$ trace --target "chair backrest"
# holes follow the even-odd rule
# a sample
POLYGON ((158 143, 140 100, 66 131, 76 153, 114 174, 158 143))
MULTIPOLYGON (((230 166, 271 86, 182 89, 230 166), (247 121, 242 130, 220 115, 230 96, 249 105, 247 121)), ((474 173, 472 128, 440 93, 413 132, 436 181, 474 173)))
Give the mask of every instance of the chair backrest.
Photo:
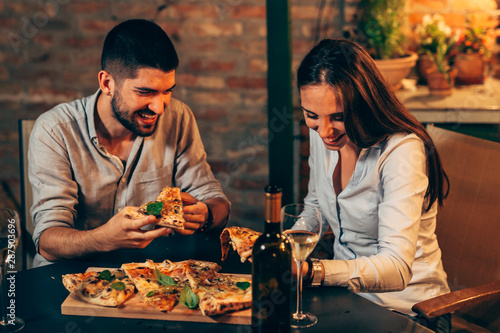
MULTIPOLYGON (((438 212, 436 233, 442 254, 444 268, 448 276, 448 280, 451 290, 457 290, 493 281, 500 280, 500 143, 480 139, 446 130, 433 126, 428 126, 428 131, 435 144, 440 155, 443 166, 450 180, 450 193, 443 206, 438 212)), ((492 301, 461 311, 457 315, 477 324, 495 331, 500 324, 500 301, 492 301)))
POLYGON ((32 189, 28 177, 28 154, 29 138, 35 122, 33 119, 19 119, 19 145, 20 167, 21 193, 21 213, 23 233, 19 246, 22 250, 23 260, 23 267, 24 269, 32 267, 32 262, 35 252, 35 248, 32 239, 34 228, 30 212, 33 202, 32 189))
POLYGON ((480 139, 446 130, 433 126, 429 126, 428 131, 436 146, 450 181, 450 192, 443 207, 439 210, 437 218, 437 229, 438 241, 443 253, 443 264, 448 276, 450 287, 454 290, 460 289, 500 279, 500 143, 480 139))

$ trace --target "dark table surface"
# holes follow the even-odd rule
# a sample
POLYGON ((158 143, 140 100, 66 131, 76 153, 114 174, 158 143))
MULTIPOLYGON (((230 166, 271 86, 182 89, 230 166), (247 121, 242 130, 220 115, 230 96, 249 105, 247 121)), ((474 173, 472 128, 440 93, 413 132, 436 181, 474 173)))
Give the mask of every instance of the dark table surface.
MULTIPOLYGON (((140 262, 150 259, 161 262, 165 259, 176 261, 188 259, 196 259, 218 262, 225 273, 251 273, 251 263, 240 263, 238 254, 231 252, 226 262, 220 263, 221 254, 219 239, 215 236, 210 236, 197 234, 192 236, 174 236, 158 239, 142 250, 125 250, 101 255, 82 261, 68 261, 19 272, 15 275, 16 303, 16 316, 25 320, 26 325, 22 332, 30 332, 43 333, 48 332, 60 333, 107 332, 229 332, 242 333, 251 332, 251 327, 243 325, 183 322, 171 321, 61 315, 61 305, 69 294, 61 283, 62 274, 83 272, 89 267, 117 267, 126 262, 140 262)), ((294 328, 293 332, 431 332, 425 328, 404 317, 377 305, 343 288, 332 287, 304 288, 303 300, 304 310, 316 314, 319 319, 318 324, 310 328, 299 330, 294 328)))

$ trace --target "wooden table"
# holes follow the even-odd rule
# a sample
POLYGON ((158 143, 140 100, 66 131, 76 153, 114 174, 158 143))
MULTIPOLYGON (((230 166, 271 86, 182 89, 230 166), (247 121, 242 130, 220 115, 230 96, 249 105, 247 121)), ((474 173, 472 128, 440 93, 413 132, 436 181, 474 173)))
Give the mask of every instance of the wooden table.
MULTIPOLYGON (((89 267, 118 267, 125 262, 138 262, 150 259, 157 261, 168 259, 175 261, 191 258, 219 262, 221 255, 219 238, 198 234, 191 236, 172 236, 156 240, 143 250, 124 250, 92 258, 85 261, 69 261, 19 272, 15 276, 16 300, 16 316, 25 319, 26 325, 22 332, 48 333, 121 332, 229 332, 242 333, 251 332, 251 327, 247 325, 202 323, 175 321, 99 317, 95 316, 73 316, 61 314, 61 305, 68 295, 61 281, 61 275, 69 273, 83 272, 89 267)), ((312 328, 301 330, 296 329, 291 332, 430 332, 429 330, 400 315, 379 306, 343 288, 329 287, 305 288, 303 299, 304 309, 318 315, 319 323, 312 328)), ((223 273, 251 273, 251 263, 240 263, 238 255, 233 252, 224 263, 221 263, 223 273)))

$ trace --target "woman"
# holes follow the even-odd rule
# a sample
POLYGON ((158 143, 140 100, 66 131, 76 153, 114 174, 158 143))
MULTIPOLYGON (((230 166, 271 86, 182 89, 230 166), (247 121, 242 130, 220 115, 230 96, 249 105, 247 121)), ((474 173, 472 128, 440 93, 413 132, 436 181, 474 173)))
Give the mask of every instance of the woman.
MULTIPOLYGON (((345 286, 364 297, 380 305, 413 317, 411 307, 417 302, 449 292, 448 286, 435 233, 437 205, 441 205, 447 194, 448 181, 433 143, 423 126, 401 104, 381 75, 371 57, 359 45, 345 40, 328 39, 320 42, 303 60, 297 71, 297 82, 306 124, 310 129, 310 181, 305 203, 318 206, 335 236, 333 260, 321 260, 321 270, 308 269, 306 276, 311 280, 320 274, 322 285, 345 286)), ((449 316, 438 319, 439 325, 449 326, 449 316)))

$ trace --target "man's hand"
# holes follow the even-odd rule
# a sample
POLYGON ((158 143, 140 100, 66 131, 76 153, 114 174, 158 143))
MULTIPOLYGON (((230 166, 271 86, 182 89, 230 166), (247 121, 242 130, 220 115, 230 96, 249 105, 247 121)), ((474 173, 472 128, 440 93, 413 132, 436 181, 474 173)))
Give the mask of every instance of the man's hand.
POLYGON ((155 238, 167 235, 173 232, 171 228, 160 227, 155 229, 153 228, 147 228, 146 226, 155 224, 157 220, 156 216, 151 215, 141 218, 135 219, 127 218, 125 212, 130 209, 138 209, 138 207, 126 207, 114 216, 104 225, 96 229, 100 233, 96 235, 96 239, 99 240, 100 236, 104 236, 105 240, 108 245, 102 244, 111 250, 126 248, 143 248, 150 244, 155 238))
POLYGON ((156 223, 156 216, 147 216, 143 218, 133 219, 125 217, 125 211, 132 207, 126 207, 114 216, 105 224, 97 228, 90 230, 77 230, 73 228, 61 227, 54 227, 46 229, 40 237, 39 246, 40 254, 48 260, 53 261, 69 258, 76 258, 99 252, 104 252, 127 248, 143 248, 152 242, 154 238, 167 235, 173 231, 169 228, 158 228, 150 230, 140 230, 144 227, 156 223))
POLYGON ((205 203, 200 201, 189 194, 181 191, 181 197, 183 202, 183 206, 184 218, 186 221, 184 230, 176 230, 176 233, 184 235, 191 235, 197 230, 204 224, 208 217, 208 208, 205 203))

